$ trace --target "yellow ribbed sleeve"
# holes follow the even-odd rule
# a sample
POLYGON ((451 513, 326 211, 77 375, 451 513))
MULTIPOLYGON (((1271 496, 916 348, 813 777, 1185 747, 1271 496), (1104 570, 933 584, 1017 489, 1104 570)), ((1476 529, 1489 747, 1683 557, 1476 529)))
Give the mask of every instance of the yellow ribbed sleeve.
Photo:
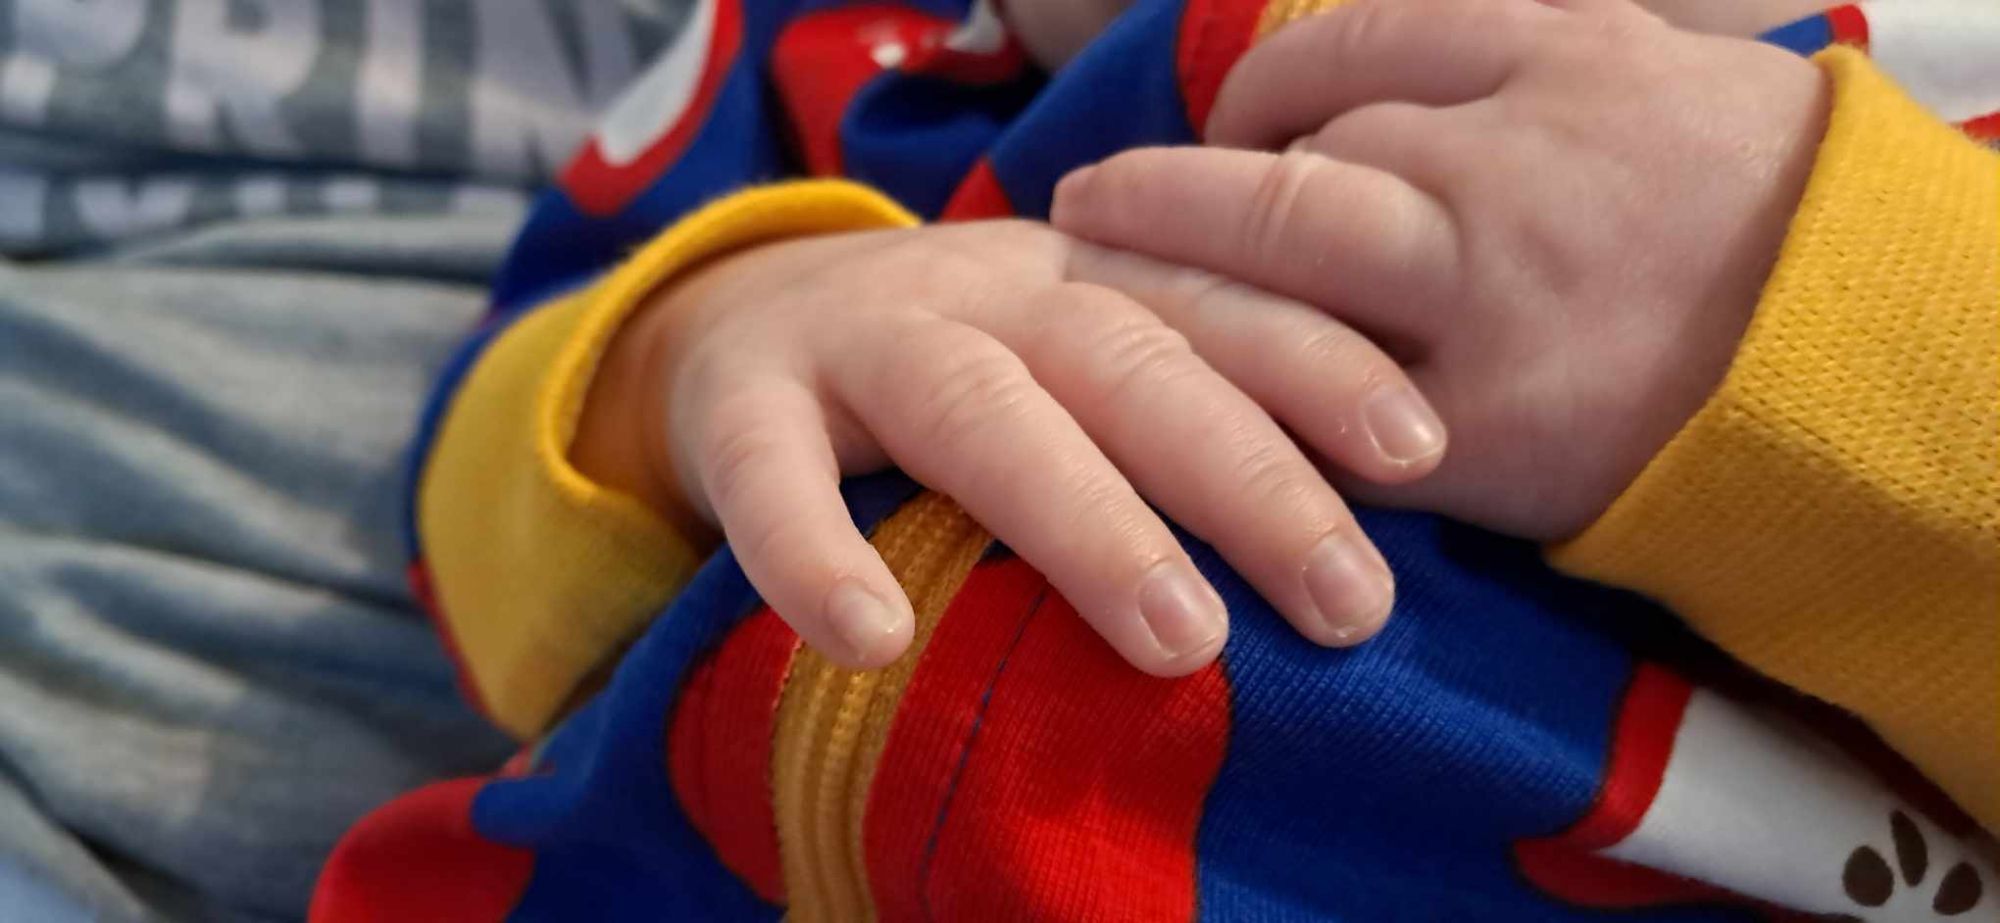
POLYGON ((532 736, 548 724, 583 679, 632 638, 688 578, 704 552, 634 498, 595 484, 570 464, 568 454, 597 362, 623 321, 664 279, 704 259, 778 238, 917 223, 891 200, 859 185, 837 181, 810 181, 763 187, 719 201, 676 224, 593 285, 519 319, 490 345, 453 396, 419 480, 418 534, 437 606, 481 704, 497 723, 518 736, 532 736))
POLYGON ((2000 156, 1965 139, 1907 98, 1859 53, 1842 49, 1818 56, 1835 87, 1828 132, 1757 313, 1719 390, 1596 525, 1552 553, 1560 568, 1653 595, 1739 658, 1776 679, 1860 714, 1990 829, 2000 829, 2000 410, 2000 156))

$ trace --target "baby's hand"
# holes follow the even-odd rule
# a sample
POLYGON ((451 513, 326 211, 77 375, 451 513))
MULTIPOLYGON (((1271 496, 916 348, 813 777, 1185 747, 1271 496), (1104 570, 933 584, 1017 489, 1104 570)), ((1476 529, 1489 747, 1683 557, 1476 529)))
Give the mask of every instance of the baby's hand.
POLYGON ((910 642, 911 607, 877 554, 856 531, 836 489, 841 476, 894 465, 952 497, 1048 578, 1128 661, 1153 674, 1182 675, 1212 661, 1226 637, 1225 607, 1146 500, 1213 545, 1310 639, 1329 645, 1360 642, 1386 618, 1394 589, 1385 565, 1327 481, 1272 416, 1357 477, 1390 484, 1425 475, 1443 454, 1443 429, 1397 365, 1362 337, 1318 311, 1212 277, 1081 244, 1040 224, 1001 222, 831 236, 771 244, 711 263, 658 294, 615 340, 591 394, 575 454, 586 471, 628 471, 608 478, 666 508, 680 495, 724 532, 753 585, 805 640, 836 661, 860 668, 888 663, 910 642))
POLYGON ((1679 32, 1624 0, 1360 0, 1287 28, 1248 52, 1226 81, 1207 129, 1212 143, 1287 152, 1193 148, 1134 151, 1068 177, 1055 193, 1054 223, 1081 237, 1204 268, 1316 304, 1393 348, 1451 429, 1454 450, 1432 477, 1390 489, 1353 485, 1362 498, 1432 509, 1543 541, 1572 535, 1596 519, 1705 400, 1726 371, 1801 194, 1828 106, 1821 72, 1806 60, 1760 43, 1679 32))

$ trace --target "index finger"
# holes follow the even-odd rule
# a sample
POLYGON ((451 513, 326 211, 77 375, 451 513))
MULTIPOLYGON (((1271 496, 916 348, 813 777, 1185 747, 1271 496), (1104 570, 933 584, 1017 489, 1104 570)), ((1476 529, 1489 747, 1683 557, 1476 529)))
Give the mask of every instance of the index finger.
POLYGON ((1270 149, 1312 132, 1345 112, 1374 102, 1397 101, 1444 107, 1492 96, 1516 68, 1536 27, 1565 14, 1533 0, 1359 0, 1284 27, 1249 50, 1231 70, 1220 89, 1204 133, 1209 144, 1270 149))
POLYGON ((1440 318, 1412 308, 1436 301, 1456 277, 1456 236, 1452 217, 1441 203, 1394 174, 1305 151, 1273 153, 1212 148, 1177 147, 1133 150, 1070 174, 1056 188, 1050 219, 1061 230, 1094 242, 1206 270, 1325 309, 1381 341, 1426 341, 1440 318))

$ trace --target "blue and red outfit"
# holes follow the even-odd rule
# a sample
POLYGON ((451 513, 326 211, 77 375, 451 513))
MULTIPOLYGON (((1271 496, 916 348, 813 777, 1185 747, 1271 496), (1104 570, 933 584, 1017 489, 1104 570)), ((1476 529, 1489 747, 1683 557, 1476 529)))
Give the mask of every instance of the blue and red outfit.
MULTIPOLYGON (((1274 15, 1261 0, 1144 0, 1057 75, 1037 73, 989 6, 946 0, 857 5, 779 0, 701 0, 674 44, 538 203, 495 287, 493 313, 441 384, 414 456, 413 576, 464 663, 468 692, 502 725, 540 741, 495 776, 439 784, 386 806, 353 830, 322 876, 313 916, 321 920, 760 919, 1399 920, 1750 920, 1844 913, 1875 919, 2000 919, 1989 840, 1869 738, 1813 707, 1803 730, 1790 698, 1752 691, 1753 707, 1662 663, 1705 662, 1701 648, 1648 601, 1553 572, 1534 548, 1422 515, 1362 511, 1361 521, 1398 576, 1397 613, 1381 637, 1353 651, 1327 651, 1302 640, 1206 546, 1182 539, 1229 605, 1233 633, 1216 666, 1175 682, 1142 676, 1119 661, 1045 582, 949 503, 891 474, 848 484, 850 508, 918 606, 918 638, 903 663, 874 675, 840 672, 816 657, 760 602, 725 547, 694 572, 685 539, 563 466, 582 386, 608 333, 646 290, 691 261, 778 234, 1046 212, 1052 184, 1069 169, 1136 145, 1194 143, 1224 73, 1274 15), (882 193, 831 183, 705 206, 724 194, 799 175, 851 178, 882 193)), ((1838 37, 1839 14, 1776 34, 1808 53, 1838 37)))

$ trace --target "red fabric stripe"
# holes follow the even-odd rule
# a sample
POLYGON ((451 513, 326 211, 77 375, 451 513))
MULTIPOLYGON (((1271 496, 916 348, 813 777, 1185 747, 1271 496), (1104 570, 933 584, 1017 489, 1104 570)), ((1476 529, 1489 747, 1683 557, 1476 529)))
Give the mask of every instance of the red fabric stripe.
POLYGON ((407 565, 405 576, 414 597, 426 615, 453 665, 455 681, 463 698, 483 717, 491 721, 492 715, 482 697, 474 677, 455 640, 454 634, 436 598, 431 578, 426 564, 421 558, 407 565))
POLYGON ((487 780, 471 778, 433 784, 401 797, 367 815, 343 837, 320 874, 308 916, 315 923, 397 923, 489 923, 506 919, 532 877, 533 853, 487 841, 474 832, 470 818, 471 802, 487 780))
POLYGON ((983 562, 973 569, 941 619, 906 689, 877 766, 864 823, 864 843, 870 887, 880 921, 926 920, 918 883, 930 829, 942 810, 949 785, 976 720, 981 696, 1030 608, 1046 586, 1040 575, 1017 559, 983 562))
POLYGON ((667 768, 673 790, 694 827, 712 844, 720 860, 765 900, 782 905, 784 893, 781 860, 771 796, 771 754, 777 707, 799 642, 797 636, 767 606, 732 631, 721 646, 688 677, 667 730, 667 768))
POLYGON ((1010 217, 1016 213, 999 181, 989 160, 982 158, 961 183, 941 214, 941 221, 963 221, 1010 217))
POLYGON ((1176 52, 1177 76, 1190 125, 1198 136, 1205 134, 1205 126, 1223 81, 1229 71, 1252 43, 1267 0, 1188 0, 1183 13, 1176 52))
POLYGON ((1853 46, 1864 51, 1868 49, 1870 40, 1869 27, 1865 15, 1858 6, 1850 4, 1829 9, 1825 14, 1828 21, 1834 42, 1853 46))
POLYGON ((976 573, 939 629, 918 674, 969 673, 977 682, 952 681, 949 700, 934 699, 946 683, 913 684, 902 707, 930 719, 907 729, 900 714, 882 768, 900 770, 891 777, 879 770, 869 820, 870 845, 897 848, 870 851, 871 874, 882 919, 1189 919, 1195 908, 1195 837, 1207 792, 1223 760, 1229 725, 1229 691, 1218 666, 1174 682, 1148 677, 1121 661, 1054 591, 1017 561, 976 573), (907 801, 926 804, 929 817, 895 819, 898 843, 880 843, 883 823, 907 801), (917 788, 928 797, 910 798, 910 789, 892 787, 911 777, 916 763, 943 779, 917 788), (924 730, 929 752, 912 752, 924 730), (958 634, 983 634, 973 645, 958 634), (896 861, 896 867, 879 867, 878 858, 896 861))

